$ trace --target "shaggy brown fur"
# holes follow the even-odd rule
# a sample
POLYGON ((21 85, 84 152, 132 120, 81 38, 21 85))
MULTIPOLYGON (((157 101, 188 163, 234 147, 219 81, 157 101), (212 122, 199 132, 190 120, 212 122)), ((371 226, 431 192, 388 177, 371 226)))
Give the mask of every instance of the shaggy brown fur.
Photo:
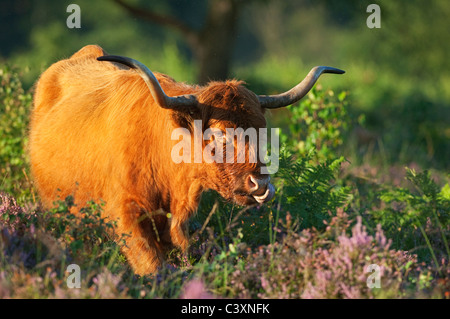
POLYGON ((202 192, 207 189, 217 190, 223 197, 243 205, 255 203, 246 196, 236 193, 236 189, 243 188, 243 178, 250 173, 258 175, 260 164, 193 164, 175 164, 170 157, 172 147, 179 141, 171 141, 171 132, 178 127, 192 128, 193 119, 202 119, 205 127, 217 127, 224 131, 226 127, 259 128, 266 126, 264 115, 256 95, 247 89, 238 81, 212 82, 203 87, 191 86, 176 82, 169 77, 155 72, 155 76, 168 96, 196 93, 200 104, 195 113, 163 109, 156 104, 142 78, 133 70, 107 62, 100 62, 95 59, 105 53, 100 47, 92 45, 83 48, 68 59, 57 62, 43 73, 37 84, 31 121, 30 140, 30 152, 32 172, 44 206, 50 208, 55 200, 73 194, 78 208, 90 200, 102 200, 106 202, 104 216, 117 221, 117 232, 130 234, 124 253, 137 274, 151 273, 160 265, 168 248, 176 246, 186 249, 187 245, 186 227, 189 217, 196 211, 202 192), (158 231, 154 232, 154 224, 158 231))

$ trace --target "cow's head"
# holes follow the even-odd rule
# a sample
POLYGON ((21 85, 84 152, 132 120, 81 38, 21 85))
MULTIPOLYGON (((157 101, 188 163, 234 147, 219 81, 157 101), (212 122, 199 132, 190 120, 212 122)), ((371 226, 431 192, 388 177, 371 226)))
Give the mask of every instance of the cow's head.
POLYGON ((155 101, 163 108, 174 110, 173 118, 180 127, 188 128, 193 134, 196 128, 194 120, 201 121, 201 132, 208 130, 213 133, 213 138, 203 141, 202 150, 210 143, 214 142, 216 146, 209 148, 216 152, 219 144, 223 146, 223 160, 210 162, 207 167, 209 178, 208 184, 226 199, 242 205, 249 205, 266 202, 272 199, 275 193, 275 188, 270 182, 270 175, 262 173, 261 168, 263 164, 258 155, 259 129, 267 127, 264 115, 265 109, 271 109, 283 107, 294 103, 307 94, 322 73, 332 73, 341 74, 345 72, 335 68, 322 66, 314 67, 303 81, 289 91, 276 95, 257 95, 243 86, 243 82, 232 80, 221 82, 211 82, 193 94, 170 97, 165 94, 154 74, 143 64, 133 59, 120 56, 107 55, 98 58, 98 60, 116 62, 126 65, 136 70, 142 77, 146 83, 155 101), (242 133, 256 133, 256 138, 252 139, 247 135, 240 139, 242 133), (217 141, 217 136, 216 132, 222 132, 221 141, 217 141), (244 152, 245 161, 237 158, 244 152), (229 151, 231 146, 234 150, 231 156, 229 151), (233 131, 234 135, 226 134, 233 131))

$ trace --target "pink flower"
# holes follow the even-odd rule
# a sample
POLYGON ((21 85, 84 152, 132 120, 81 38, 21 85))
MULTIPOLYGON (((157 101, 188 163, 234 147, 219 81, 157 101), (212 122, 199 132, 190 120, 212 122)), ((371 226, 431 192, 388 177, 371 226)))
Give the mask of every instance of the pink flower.
POLYGON ((185 285, 184 290, 180 297, 182 299, 216 299, 216 297, 208 292, 202 280, 196 279, 194 279, 190 281, 185 285))

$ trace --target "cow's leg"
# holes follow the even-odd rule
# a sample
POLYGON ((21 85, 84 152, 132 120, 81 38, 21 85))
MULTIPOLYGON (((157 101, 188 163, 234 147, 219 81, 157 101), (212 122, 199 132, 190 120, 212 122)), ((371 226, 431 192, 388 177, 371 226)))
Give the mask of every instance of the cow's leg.
POLYGON ((178 193, 174 192, 173 200, 170 205, 170 208, 172 216, 170 222, 170 238, 173 245, 179 247, 184 251, 186 251, 189 242, 188 237, 188 221, 195 211, 198 206, 203 188, 201 181, 195 180, 189 186, 187 190, 177 189, 178 193), (186 198, 183 200, 177 200, 181 198, 186 198))
POLYGON ((136 274, 143 275, 151 273, 156 271, 163 261, 163 254, 161 245, 158 241, 158 236, 153 230, 153 223, 146 216, 142 214, 142 209, 132 200, 121 205, 119 216, 116 211, 117 229, 117 235, 125 234, 125 240, 126 244, 122 250, 136 274))
POLYGON ((173 216, 170 222, 170 235, 171 241, 174 246, 180 247, 183 252, 187 250, 188 244, 188 218, 181 218, 184 216, 173 216))

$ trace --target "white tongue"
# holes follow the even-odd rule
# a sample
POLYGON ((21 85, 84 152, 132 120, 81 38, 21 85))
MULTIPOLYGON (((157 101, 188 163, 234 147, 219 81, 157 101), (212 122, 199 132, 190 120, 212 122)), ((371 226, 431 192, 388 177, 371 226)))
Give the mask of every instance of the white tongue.
POLYGON ((270 200, 273 196, 275 192, 275 190, 274 186, 270 183, 269 182, 266 192, 262 195, 261 196, 253 195, 253 196, 256 201, 261 204, 265 202, 270 200))

